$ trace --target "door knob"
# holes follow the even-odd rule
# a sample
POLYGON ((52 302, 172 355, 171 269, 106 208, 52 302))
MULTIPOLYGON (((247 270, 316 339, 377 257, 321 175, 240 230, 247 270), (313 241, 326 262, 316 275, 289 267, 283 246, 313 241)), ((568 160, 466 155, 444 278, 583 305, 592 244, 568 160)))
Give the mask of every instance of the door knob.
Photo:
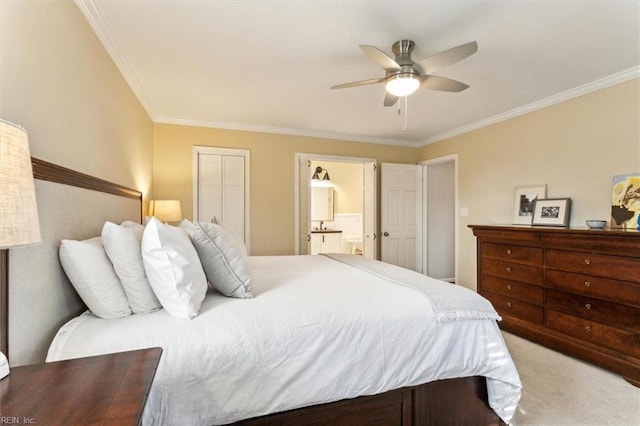
POLYGON ((383 234, 385 237, 390 235, 389 234, 388 232, 384 232, 383 234))

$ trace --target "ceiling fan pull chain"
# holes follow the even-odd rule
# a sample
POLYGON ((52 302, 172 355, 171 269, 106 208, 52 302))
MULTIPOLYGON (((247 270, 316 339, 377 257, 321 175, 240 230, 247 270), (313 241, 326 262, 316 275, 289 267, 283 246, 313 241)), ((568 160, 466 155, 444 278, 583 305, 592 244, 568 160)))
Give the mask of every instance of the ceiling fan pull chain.
POLYGON ((405 111, 404 118, 404 132, 407 132, 408 128, 408 99, 407 101, 408 96, 405 96, 404 99, 404 107, 405 111))

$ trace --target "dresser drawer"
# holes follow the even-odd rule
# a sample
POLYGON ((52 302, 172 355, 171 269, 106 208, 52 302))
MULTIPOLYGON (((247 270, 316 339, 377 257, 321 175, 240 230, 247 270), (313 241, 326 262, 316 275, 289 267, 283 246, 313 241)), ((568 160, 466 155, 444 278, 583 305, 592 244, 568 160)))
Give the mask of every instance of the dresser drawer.
POLYGON ((599 346, 603 346, 615 351, 636 357, 640 357, 640 334, 622 330, 593 321, 558 312, 547 308, 546 313, 546 325, 550 328, 555 330, 599 346))
POLYGON ((544 316, 542 307, 530 304, 510 297, 483 291, 482 295, 489 300, 500 315, 508 315, 520 318, 536 324, 542 324, 544 316))
POLYGON ((545 307, 554 310, 563 312, 586 319, 636 333, 640 333, 640 309, 608 302, 602 300, 554 290, 547 290, 545 307))
POLYGON ((640 307, 640 284, 636 283, 621 281, 599 277, 572 273, 554 270, 545 270, 545 282, 546 286, 584 295, 587 296, 640 307))
POLYGON ((541 266, 543 257, 541 248, 529 247, 508 244, 488 243, 482 243, 482 258, 488 258, 502 260, 509 262, 521 263, 536 266, 541 266))
POLYGON ((482 266, 483 274, 485 274, 526 283, 542 286, 543 284, 543 270, 541 267, 537 267, 494 260, 484 259, 482 261, 482 266))
POLYGON ((640 259, 617 256, 603 255, 579 252, 556 250, 546 250, 544 258, 545 266, 549 268, 589 275, 615 279, 640 283, 640 259))
POLYGON ((541 287, 487 275, 482 275, 482 289, 489 292, 499 294, 516 299, 541 306, 544 300, 544 289, 541 287))

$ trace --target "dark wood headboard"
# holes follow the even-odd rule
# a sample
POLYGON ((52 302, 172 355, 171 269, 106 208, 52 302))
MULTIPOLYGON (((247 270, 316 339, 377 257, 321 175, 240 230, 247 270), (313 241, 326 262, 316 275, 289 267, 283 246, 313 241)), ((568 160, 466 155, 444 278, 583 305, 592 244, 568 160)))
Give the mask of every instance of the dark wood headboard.
MULTIPOLYGON (((128 198, 139 200, 140 211, 139 220, 142 221, 142 194, 140 191, 107 181, 57 165, 36 158, 32 158, 33 173, 35 179, 106 193, 128 198)), ((4 354, 9 355, 9 250, 0 250, 0 349, 4 354)))

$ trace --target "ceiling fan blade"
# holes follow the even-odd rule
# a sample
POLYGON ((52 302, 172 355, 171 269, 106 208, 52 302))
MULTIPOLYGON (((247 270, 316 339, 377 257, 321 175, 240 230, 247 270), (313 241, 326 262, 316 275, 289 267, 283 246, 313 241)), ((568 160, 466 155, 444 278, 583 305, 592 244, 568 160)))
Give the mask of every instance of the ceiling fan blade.
POLYGON ((370 60, 371 60, 387 71, 397 71, 402 70, 400 66, 395 60, 385 53, 379 49, 374 46, 366 45, 360 45, 360 47, 370 60))
POLYGON ((398 97, 387 92, 386 92, 384 100, 384 106, 387 107, 392 106, 397 102, 398 98, 398 97))
POLYGON ((376 79, 371 79, 341 84, 332 86, 331 89, 339 89, 346 88, 355 87, 373 84, 385 82, 384 78, 374 78, 376 79))
POLYGON ((426 74, 431 74, 442 68, 457 62, 477 52, 478 48, 476 40, 475 41, 460 45, 436 54, 419 62, 426 74))
POLYGON ((441 91, 452 92, 460 92, 468 88, 468 85, 458 81, 439 76, 428 75, 423 78, 421 86, 428 89, 441 91))

